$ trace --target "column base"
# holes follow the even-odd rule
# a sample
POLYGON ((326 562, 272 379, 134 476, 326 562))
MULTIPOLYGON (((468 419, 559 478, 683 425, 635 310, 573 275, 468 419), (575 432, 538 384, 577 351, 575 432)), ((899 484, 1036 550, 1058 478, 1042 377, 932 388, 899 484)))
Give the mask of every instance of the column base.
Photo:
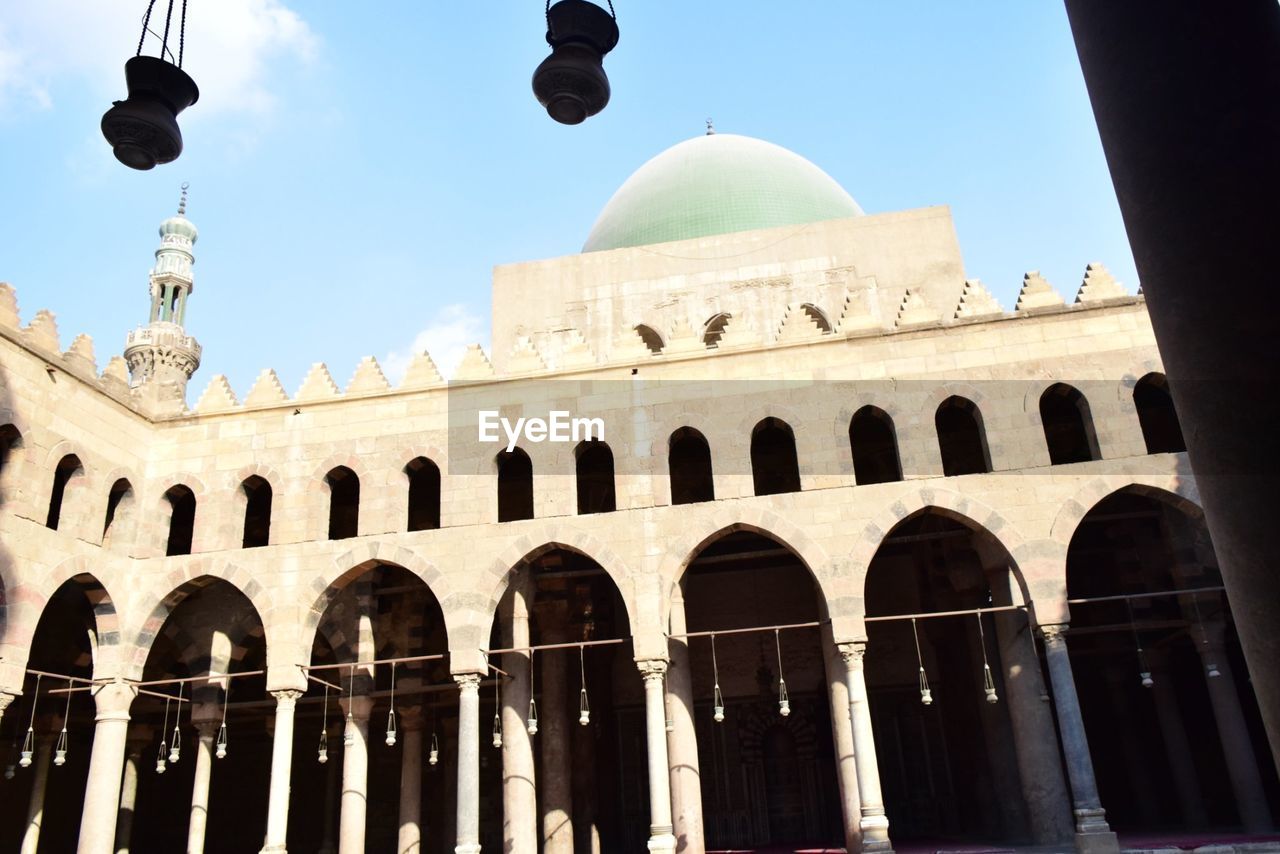
POLYGON ((480 844, 476 843, 463 843, 457 845, 455 848, 455 854, 480 854, 481 850, 480 844))
POLYGON ((1120 851, 1116 834, 1112 832, 1105 818, 1105 810, 1101 808, 1074 809, 1076 822, 1075 847, 1078 854, 1119 854, 1120 851))
POLYGON ((861 839, 860 851, 866 854, 873 852, 880 854, 893 854, 893 847, 888 835, 889 823, 886 815, 882 813, 871 815, 863 815, 859 823, 859 828, 861 839))
POLYGON ((651 830, 651 835, 647 843, 647 850, 651 852, 660 852, 660 854, 674 854, 676 847, 676 839, 673 833, 668 828, 665 832, 653 833, 651 830))
POLYGON ((278 845, 268 846, 261 849, 259 854, 287 854, 287 850, 284 844, 278 845))

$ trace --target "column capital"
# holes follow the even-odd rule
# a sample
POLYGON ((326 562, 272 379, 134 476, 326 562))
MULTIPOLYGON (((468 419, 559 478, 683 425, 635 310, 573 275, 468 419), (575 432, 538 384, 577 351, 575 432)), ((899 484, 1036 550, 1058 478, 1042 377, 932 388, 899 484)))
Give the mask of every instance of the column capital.
POLYGON ((97 684, 91 689, 96 705, 96 721, 129 721, 129 708, 139 692, 137 687, 118 677, 109 682, 97 684))
POLYGON ((479 687, 483 674, 476 672, 458 673, 452 675, 462 694, 470 693, 474 694, 478 693, 479 687))
POLYGON ((277 708, 286 707, 295 707, 297 700, 304 696, 304 691, 292 689, 270 691, 270 695, 277 701, 277 708))
POLYGON ((661 681, 666 675, 668 668, 668 661, 664 659, 643 659, 636 662, 637 667, 646 683, 655 680, 661 681))
POLYGON ((1039 625, 1038 630, 1046 646, 1051 646, 1056 647, 1065 645, 1065 637, 1069 629, 1069 625, 1064 623, 1059 624, 1045 625, 1039 625))
POLYGON ((847 668, 862 669, 867 646, 867 640, 843 641, 835 644, 839 653, 847 668))

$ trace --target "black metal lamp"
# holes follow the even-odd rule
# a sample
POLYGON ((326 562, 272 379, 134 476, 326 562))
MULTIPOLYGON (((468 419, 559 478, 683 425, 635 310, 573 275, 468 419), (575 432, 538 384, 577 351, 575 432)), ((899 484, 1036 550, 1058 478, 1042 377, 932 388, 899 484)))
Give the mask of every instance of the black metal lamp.
POLYGON ((186 0, 182 0, 178 36, 178 53, 176 57, 168 47, 174 0, 169 0, 159 57, 142 56, 142 47, 150 27, 151 16, 156 0, 150 0, 143 21, 143 29, 136 56, 126 61, 125 72, 128 95, 125 101, 116 101, 101 120, 102 131, 119 162, 134 169, 147 170, 159 164, 171 162, 179 156, 183 146, 181 133, 176 120, 177 114, 198 100, 199 92, 195 82, 182 68, 185 37, 186 0))
POLYGON ((548 0, 546 14, 548 28, 546 38, 553 51, 535 70, 532 83, 535 95, 553 119, 564 124, 578 124, 601 111, 609 102, 610 86, 602 65, 604 56, 617 45, 619 33, 611 0, 608 12, 587 0, 560 0, 553 6, 548 0))

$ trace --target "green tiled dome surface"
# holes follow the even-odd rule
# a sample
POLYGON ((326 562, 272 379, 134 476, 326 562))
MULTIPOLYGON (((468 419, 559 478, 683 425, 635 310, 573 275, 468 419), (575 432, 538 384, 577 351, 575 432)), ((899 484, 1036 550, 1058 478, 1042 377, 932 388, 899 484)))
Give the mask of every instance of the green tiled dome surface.
POLYGON ((584 246, 584 253, 862 215, 863 211, 849 194, 815 164, 777 145, 744 136, 715 133, 678 143, 644 164, 619 188, 600 214, 584 246))

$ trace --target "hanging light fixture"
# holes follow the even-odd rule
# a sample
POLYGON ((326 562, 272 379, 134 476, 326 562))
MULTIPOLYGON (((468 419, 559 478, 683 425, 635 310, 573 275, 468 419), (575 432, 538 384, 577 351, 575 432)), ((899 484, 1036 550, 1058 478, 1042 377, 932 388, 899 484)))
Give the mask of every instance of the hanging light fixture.
POLYGON ((581 726, 587 726, 590 722, 590 711, 588 698, 585 682, 584 646, 579 645, 580 661, 580 682, 579 705, 579 716, 578 721, 581 726))
POLYGON ((495 712, 493 721, 492 744, 493 748, 501 748, 503 744, 503 738, 501 714, 501 674, 495 671, 494 677, 495 695, 495 712))
POLYGON ((159 57, 142 56, 142 48, 150 28, 151 16, 156 0, 150 0, 143 21, 143 28, 136 55, 124 64, 128 99, 115 102, 102 118, 101 128, 117 159, 125 165, 138 170, 148 170, 159 164, 171 162, 179 156, 183 147, 182 136, 176 118, 180 112, 198 100, 199 92, 194 80, 182 69, 185 43, 186 0, 182 0, 178 29, 178 51, 176 58, 168 44, 173 16, 174 0, 168 2, 159 57))
POLYGON ((610 85, 603 68, 603 58, 618 44, 619 34, 612 2, 608 0, 609 12, 586 0, 560 0, 553 5, 547 0, 545 13, 547 25, 546 40, 553 52, 535 70, 532 83, 535 96, 554 120, 563 124, 575 125, 598 113, 607 105, 610 95, 610 85))
POLYGON ((439 745, 437 735, 433 727, 433 732, 428 757, 428 764, 435 767, 439 761, 439 745))
POLYGON ((665 731, 670 733, 675 731, 675 724, 671 712, 671 701, 670 694, 668 690, 667 674, 663 673, 663 682, 665 718, 665 731))
POLYGON ((921 648, 919 643, 916 618, 911 618, 911 625, 917 654, 918 668, 918 679, 922 705, 931 705, 933 701, 932 694, 923 662, 921 648))
POLYGON ((181 752, 181 737, 179 727, 181 715, 182 703, 182 696, 184 684, 180 682, 175 715, 175 723, 172 735, 169 755, 168 758, 170 763, 175 764, 179 763, 181 752))
POLYGON ((328 760, 328 745, 327 722, 329 687, 326 682, 324 685, 324 699, 322 711, 322 727, 319 739, 317 757, 318 764, 325 764, 328 760))
POLYGON ((32 705, 29 723, 22 745, 18 765, 23 768, 31 767, 34 748, 34 721, 37 705, 41 674, 36 674, 37 678, 32 697, 32 705))
POLYGON ((1210 649, 1209 639, 1205 631, 1196 595, 1192 594, 1191 599, 1199 632, 1201 645, 1204 649, 1203 657, 1205 661, 1206 674, 1207 678, 1219 678, 1221 673, 1214 659, 1209 655, 1210 649))
POLYGON ((230 684, 229 677, 224 681, 224 701, 220 725, 217 734, 215 744, 215 758, 222 759, 226 757, 228 744, 228 734, 226 720, 230 684))
POLYGON ((168 719, 170 707, 170 698, 166 696, 164 720, 160 733, 161 738, 158 749, 155 770, 157 774, 164 774, 166 770, 167 743, 165 739, 168 728, 168 719))
POLYGON ((65 765, 69 747, 68 724, 72 691, 72 681, 67 679, 67 700, 61 729, 56 742, 53 763, 57 768, 65 765))
POLYGON ((978 624, 980 639, 980 645, 983 657, 983 684, 986 703, 993 704, 998 703, 998 697, 995 686, 992 672, 989 666, 985 642, 985 636, 983 628, 981 611, 975 612, 978 624))
POLYGON ((534 651, 531 647, 529 656, 530 678, 529 677, 530 693, 530 699, 526 724, 528 734, 532 736, 537 734, 539 725, 536 702, 533 691, 534 679, 534 651))
POLYGON ((1028 609, 1025 613, 1026 619, 1026 628, 1031 646, 1032 658, 1035 663, 1040 676, 1039 685, 1039 698, 1041 702, 1048 703, 1051 699, 1046 687, 1043 677, 1043 673, 1040 668, 1040 663, 1038 649, 1036 645, 1035 633, 1031 618, 1031 613, 1028 609))
POLYGON ((724 702, 718 679, 718 664, 716 655, 715 638, 715 634, 710 635, 713 666, 713 720, 717 723, 723 722, 725 718, 725 713, 724 702))
POLYGON ((355 664, 350 668, 349 683, 348 704, 345 722, 343 742, 345 748, 349 748, 355 745, 355 732, 352 705, 354 701, 354 680, 355 664))
POLYGON ((1151 688, 1154 683, 1149 665, 1148 665, 1137 628, 1132 609, 1131 599, 1125 598, 1125 603, 1128 613, 1132 632, 1134 639, 1139 666, 1139 673, 1141 684, 1144 688, 1151 688))
POLYGON ((396 664, 393 660, 392 665, 390 703, 385 741, 387 746, 395 746, 397 739, 396 714, 395 709, 396 664))
POLYGON ((788 717, 791 712, 789 697, 787 690, 784 676, 780 643, 780 635, 779 630, 775 627, 775 643, 779 668, 779 714, 783 717, 788 717))

